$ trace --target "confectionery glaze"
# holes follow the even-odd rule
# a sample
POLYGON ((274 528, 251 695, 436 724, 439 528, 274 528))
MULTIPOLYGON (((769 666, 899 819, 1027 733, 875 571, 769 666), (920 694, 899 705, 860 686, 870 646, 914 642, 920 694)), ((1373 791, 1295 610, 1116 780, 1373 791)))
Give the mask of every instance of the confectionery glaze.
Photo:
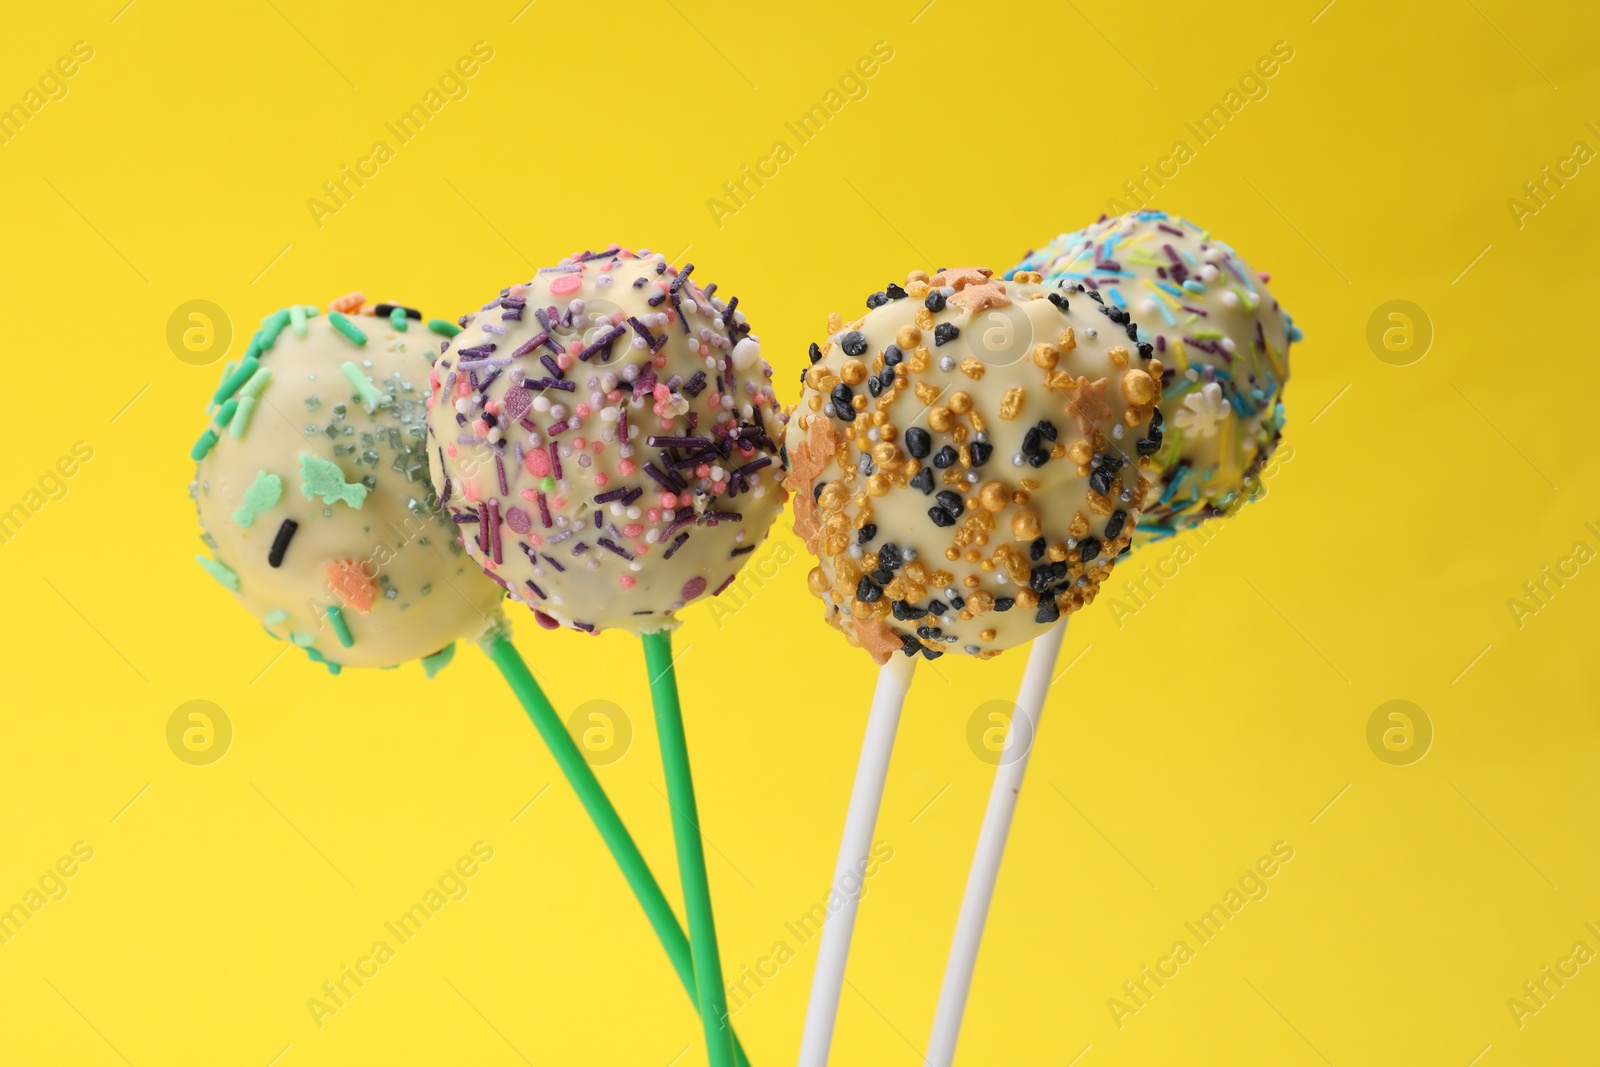
POLYGON ((454 640, 478 636, 497 621, 502 591, 483 576, 456 544, 454 528, 440 512, 427 473, 424 416, 431 356, 437 337, 413 310, 385 303, 363 310, 361 294, 350 294, 325 313, 299 304, 267 316, 239 364, 229 364, 210 407, 211 420, 191 453, 200 463, 192 491, 212 557, 200 561, 273 636, 290 641, 330 668, 391 666, 420 656, 430 674, 450 658, 454 640))
POLYGON ((1152 343, 1166 367, 1161 404, 1169 422, 1134 543, 1166 537, 1244 504, 1259 486, 1259 472, 1278 444, 1284 423, 1282 394, 1289 372, 1288 349, 1302 334, 1266 288, 1267 275, 1255 272, 1233 250, 1191 222, 1156 210, 1100 219, 1085 229, 1062 235, 1028 256, 1010 273, 1039 272, 1048 280, 1081 284, 1099 292, 1108 302, 1128 309, 1141 326, 1140 339, 1152 343))
POLYGON ((895 650, 933 657, 952 650, 985 658, 1038 636, 1061 616, 1088 603, 1131 538, 1148 485, 1141 471, 1161 445, 1157 384, 1164 370, 1151 345, 1136 342, 1128 315, 1079 285, 1043 285, 1028 272, 1002 282, 984 268, 911 272, 904 283, 870 295, 867 315, 848 325, 831 316, 825 345, 812 345, 801 401, 790 416, 786 439, 796 530, 819 560, 808 585, 827 605, 828 620, 883 664, 895 650))
POLYGON ((459 320, 463 331, 442 347, 433 371, 428 425, 432 478, 469 554, 547 627, 565 625, 590 632, 613 626, 641 633, 676 627, 680 608, 727 587, 783 507, 782 414, 771 389, 771 372, 735 298, 727 300, 691 279, 692 263, 677 271, 660 256, 612 248, 570 256, 459 320))

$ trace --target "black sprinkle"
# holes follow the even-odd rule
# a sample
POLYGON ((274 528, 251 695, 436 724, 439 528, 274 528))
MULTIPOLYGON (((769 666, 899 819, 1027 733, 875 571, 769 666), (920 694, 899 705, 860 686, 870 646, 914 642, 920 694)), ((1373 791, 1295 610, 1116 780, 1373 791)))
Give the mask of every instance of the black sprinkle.
POLYGON ((918 489, 926 495, 932 493, 934 484, 932 468, 925 467, 915 476, 910 480, 909 484, 918 489))
POLYGON ((935 467, 942 469, 948 468, 958 460, 958 454, 956 449, 949 445, 945 445, 934 456, 932 461, 935 467))
POLYGON ((927 431, 919 427, 912 427, 905 430, 904 439, 905 446, 909 455, 919 460, 927 457, 931 449, 931 436, 927 431))
POLYGON ((282 563, 286 551, 298 527, 298 523, 292 519, 285 519, 280 526, 269 551, 268 560, 270 566, 277 569, 282 563))
POLYGON ((959 328, 951 323, 938 323, 935 328, 935 346, 941 346, 956 339, 960 333, 959 328))
POLYGON ((936 289, 929 292, 924 302, 925 306, 929 311, 937 313, 943 310, 946 305, 946 298, 943 293, 936 289))
POLYGON ((841 345, 846 355, 856 357, 865 353, 869 347, 864 334, 860 331, 853 330, 846 333, 841 339, 841 345))

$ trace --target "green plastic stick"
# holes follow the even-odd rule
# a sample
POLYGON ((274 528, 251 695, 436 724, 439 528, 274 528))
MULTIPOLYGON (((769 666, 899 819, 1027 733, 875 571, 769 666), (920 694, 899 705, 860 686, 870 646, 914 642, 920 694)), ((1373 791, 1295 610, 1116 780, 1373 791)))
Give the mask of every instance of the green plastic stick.
POLYGON ((698 1006, 706 1036, 710 1067, 729 1067, 735 1062, 722 975, 697 809, 671 649, 670 630, 642 635, 670 805, 678 862, 690 932, 694 972, 698 979, 698 1006))
MULTIPOLYGON (((632 838, 588 764, 515 647, 501 634, 489 639, 485 648, 537 729, 612 854, 650 922, 691 1000, 699 1006, 690 944, 676 916, 632 838)), ((738 1067, 749 1067, 749 1061, 735 1034, 733 1044, 738 1067)), ((721 1021, 721 1013, 710 1018, 721 1021)), ((719 1006, 726 999, 718 996, 719 1006)))

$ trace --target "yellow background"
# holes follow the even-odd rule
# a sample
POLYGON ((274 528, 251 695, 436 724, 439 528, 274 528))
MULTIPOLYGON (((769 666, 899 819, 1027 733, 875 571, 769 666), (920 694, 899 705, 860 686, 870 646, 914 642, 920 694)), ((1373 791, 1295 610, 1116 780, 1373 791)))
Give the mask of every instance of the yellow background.
MULTIPOLYGON (((10 508, 79 440, 95 455, 0 552, 5 690, 0 763, 0 906, 18 900, 78 840, 95 855, 0 953, 0 1061, 21 1064, 702 1064, 697 1022, 630 896, 547 754, 483 657, 470 647, 431 685, 416 666, 337 677, 279 648, 197 566, 188 451, 221 365, 188 366, 165 343, 172 309, 199 298, 228 310, 236 357, 263 313, 359 288, 451 318, 565 253, 615 240, 683 256, 742 300, 790 400, 808 340, 909 268, 1012 262, 1032 244, 1086 222, 1180 137, 1196 152, 1154 202, 1212 227, 1262 269, 1304 330, 1288 392, 1290 460, 1249 507, 1130 617, 1097 602, 1071 626, 996 900, 962 1042, 962 1064, 1581 1064, 1600 1046, 1600 963, 1591 962, 1519 1030, 1505 1002, 1600 926, 1597 621, 1600 565, 1590 562, 1519 626, 1507 603, 1581 541, 1600 551, 1590 388, 1600 170, 1592 161, 1519 226, 1506 202, 1582 142, 1600 150, 1599 22, 1592 4, 1477 1, 1102 5, 808 4, 501 2, 497 4, 106 1, 18 6, 0 37, 0 102, 19 100, 78 39, 95 55, 0 153, 8 413, 0 508, 10 508), (480 839, 495 858, 320 1031, 305 1004, 480 839), (1295 855, 1228 927, 1119 1030, 1106 1005, 1278 840, 1295 855), (481 39, 494 58, 321 229, 305 204, 481 39), (189 767, 167 749, 167 718, 193 698, 225 708, 236 736, 220 763, 189 767), (1367 719, 1394 698, 1423 708, 1435 737, 1420 763, 1388 766, 1367 747, 1367 719), (1394 298, 1415 302, 1434 328, 1425 359, 1394 367, 1368 347, 1368 317, 1394 298), (808 145, 784 131, 880 40, 894 55, 808 145), (1295 55, 1206 146, 1185 130, 1281 40, 1295 55), (719 228, 706 202, 783 139, 794 157, 719 228)), ((729 617, 694 608, 676 638, 727 971, 755 964, 782 939, 798 952, 735 1017, 757 1065, 792 1062, 817 949, 786 930, 828 884, 874 668, 821 622, 795 557, 729 617)), ((864 900, 836 1043, 838 1064, 917 1064, 991 774, 965 740, 974 709, 1015 692, 1025 654, 983 664, 948 656, 918 672, 877 834, 895 849, 864 900)), ((549 634, 520 619, 518 640, 562 711, 606 699, 634 717, 633 749, 600 773, 676 901, 669 824, 638 648, 626 635, 549 634)), ((1123 564, 1130 578, 1168 554, 1157 547, 1123 564)))

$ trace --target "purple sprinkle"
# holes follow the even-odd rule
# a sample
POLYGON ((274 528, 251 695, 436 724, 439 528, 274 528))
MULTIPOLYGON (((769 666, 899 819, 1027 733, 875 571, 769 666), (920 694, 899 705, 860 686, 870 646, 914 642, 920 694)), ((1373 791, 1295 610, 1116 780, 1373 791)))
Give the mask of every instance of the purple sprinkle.
POLYGON ((563 475, 560 460, 558 443, 554 441, 550 441, 548 449, 551 461, 552 472, 558 481, 562 479, 563 475))
POLYGON ((543 331, 534 337, 521 345, 512 353, 513 357, 518 358, 527 356, 548 339, 548 331, 543 331))
POLYGON ((544 591, 529 578, 525 583, 534 593, 540 600, 546 600, 549 598, 544 591))
POLYGON ((602 504, 621 499, 627 495, 628 491, 628 487, 619 487, 619 488, 607 491, 597 495, 593 498, 595 503, 602 504))
POLYGON ((547 554, 541 553, 539 558, 542 558, 559 572, 564 572, 565 568, 560 562, 553 557, 547 554))
POLYGON ((663 555, 662 559, 670 559, 675 552, 686 542, 689 536, 688 532, 681 532, 663 555))
POLYGON ((603 537, 598 540, 598 544, 602 547, 627 560, 633 561, 634 557, 608 538, 603 537))
MULTIPOLYGON (((756 546, 752 544, 735 548, 730 553, 730 557, 736 557, 754 551, 756 546)), ((716 592, 721 593, 720 589, 716 592)))
POLYGON ((540 512, 541 520, 543 527, 547 529, 551 528, 553 524, 552 517, 548 505, 546 494, 539 491, 536 495, 536 501, 540 512))
POLYGON ((647 461, 643 465, 644 472, 660 485, 668 492, 676 492, 678 486, 668 479, 666 475, 651 462, 647 461))
POLYGON ((664 448, 705 448, 711 445, 710 439, 698 436, 668 436, 652 435, 647 438, 647 444, 653 447, 664 448))
POLYGON ((625 327, 618 325, 613 327, 582 350, 577 357, 581 360, 587 361, 597 354, 604 354, 603 362, 609 361, 611 354, 611 348, 614 344, 626 331, 625 327))
POLYGON ((496 350, 497 345, 492 342, 476 346, 458 349, 458 355, 464 358, 479 359, 489 356, 496 350))
POLYGON ((495 462, 498 478, 498 482, 501 494, 509 494, 510 490, 508 485, 506 473, 503 461, 498 454, 495 458, 495 462))
POLYGON ((550 373, 551 377, 558 379, 564 379, 564 373, 561 369, 558 363, 547 354, 541 353, 540 360, 550 373))

